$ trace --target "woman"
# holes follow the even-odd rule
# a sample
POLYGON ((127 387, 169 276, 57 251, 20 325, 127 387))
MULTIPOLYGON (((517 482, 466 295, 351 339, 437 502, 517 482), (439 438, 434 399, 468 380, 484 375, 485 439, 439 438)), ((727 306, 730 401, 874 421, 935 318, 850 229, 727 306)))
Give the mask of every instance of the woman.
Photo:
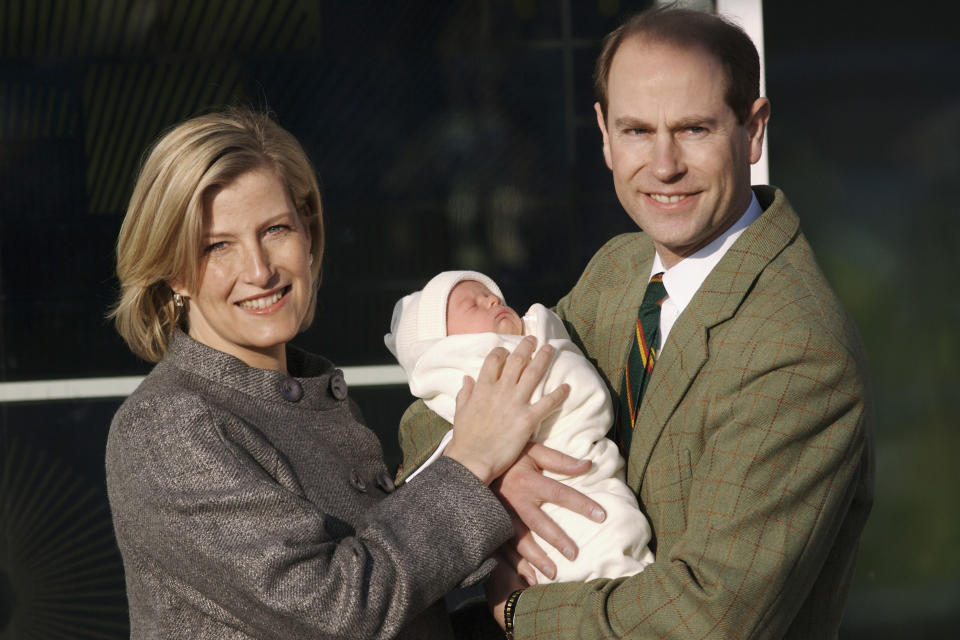
POLYGON ((476 383, 467 380, 459 397, 453 438, 442 459, 413 482, 395 491, 375 435, 364 426, 341 374, 329 361, 286 344, 313 319, 323 245, 320 199, 314 173, 297 140, 264 115, 238 111, 197 117, 174 128, 155 145, 142 167, 117 243, 117 271, 123 290, 113 314, 118 330, 135 353, 158 364, 118 411, 111 425, 106 457, 108 493, 126 572, 132 637, 328 638, 442 637, 444 621, 436 616, 415 616, 458 584, 476 582, 491 569, 485 559, 512 534, 510 517, 486 486, 514 461, 537 423, 564 400, 566 387, 530 406, 529 397, 550 359, 546 347, 531 359, 533 344, 525 341, 509 358, 502 349, 490 355, 476 383))

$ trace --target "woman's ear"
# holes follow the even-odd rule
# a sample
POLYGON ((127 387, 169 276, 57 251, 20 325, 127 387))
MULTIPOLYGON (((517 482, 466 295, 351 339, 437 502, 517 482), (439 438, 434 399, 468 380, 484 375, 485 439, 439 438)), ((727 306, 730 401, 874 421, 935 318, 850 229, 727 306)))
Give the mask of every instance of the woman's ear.
POLYGON ((189 296, 188 292, 183 284, 178 280, 167 280, 166 283, 168 287, 169 287, 173 294, 178 294, 183 297, 187 297, 189 296))

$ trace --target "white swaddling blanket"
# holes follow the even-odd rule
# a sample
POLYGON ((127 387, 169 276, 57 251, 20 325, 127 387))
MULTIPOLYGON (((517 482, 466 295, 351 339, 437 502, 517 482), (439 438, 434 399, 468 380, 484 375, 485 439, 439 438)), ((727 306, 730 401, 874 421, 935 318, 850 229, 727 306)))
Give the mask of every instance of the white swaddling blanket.
MULTIPOLYGON (((548 343, 556 349, 551 365, 531 399, 532 403, 562 383, 570 384, 570 394, 561 407, 541 424, 533 439, 547 446, 592 463, 590 472, 574 477, 546 474, 585 494, 603 506, 608 516, 603 523, 596 523, 567 509, 545 503, 542 508, 577 544, 580 553, 573 562, 537 537, 537 541, 558 567, 557 577, 552 581, 537 571, 538 582, 586 581, 601 577, 613 578, 636 574, 654 559, 647 545, 651 534, 647 520, 638 507, 636 497, 624 482, 624 463, 615 443, 605 437, 614 417, 610 397, 602 378, 570 339, 559 317, 541 304, 533 304, 523 318, 525 335, 535 335, 539 346, 548 343)), ((411 392, 424 400, 428 407, 449 422, 453 422, 456 397, 465 374, 476 379, 484 359, 493 348, 500 346, 512 351, 523 336, 486 333, 447 336, 430 342, 408 375, 411 392)), ((451 436, 449 432, 435 453, 420 469, 434 460, 451 436)))

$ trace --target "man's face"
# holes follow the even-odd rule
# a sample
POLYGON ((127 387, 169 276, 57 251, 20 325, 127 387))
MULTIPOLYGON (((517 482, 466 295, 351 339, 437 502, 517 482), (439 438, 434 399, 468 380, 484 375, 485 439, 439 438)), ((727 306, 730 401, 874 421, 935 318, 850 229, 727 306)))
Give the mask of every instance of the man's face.
POLYGON ((607 165, 612 171, 617 197, 634 222, 649 234, 667 268, 714 240, 747 209, 751 198, 749 165, 759 160, 770 106, 765 98, 757 99, 745 123, 741 125, 725 100, 726 78, 721 64, 701 49, 688 49, 632 38, 623 42, 614 56, 608 78, 608 107, 605 121, 598 103, 595 107, 607 165))

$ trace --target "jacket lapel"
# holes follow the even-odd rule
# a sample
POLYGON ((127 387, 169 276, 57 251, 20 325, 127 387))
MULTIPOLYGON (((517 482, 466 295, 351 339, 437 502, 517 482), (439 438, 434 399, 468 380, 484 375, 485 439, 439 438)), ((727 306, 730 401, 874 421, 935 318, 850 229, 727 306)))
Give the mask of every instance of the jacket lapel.
POLYGON ((799 228, 799 222, 782 193, 771 187, 753 187, 765 212, 746 229, 709 275, 673 327, 661 355, 656 364, 642 403, 630 450, 627 482, 634 491, 638 491, 655 447, 668 421, 683 400, 693 381, 709 358, 709 330, 732 317, 764 268, 795 236, 799 228))

